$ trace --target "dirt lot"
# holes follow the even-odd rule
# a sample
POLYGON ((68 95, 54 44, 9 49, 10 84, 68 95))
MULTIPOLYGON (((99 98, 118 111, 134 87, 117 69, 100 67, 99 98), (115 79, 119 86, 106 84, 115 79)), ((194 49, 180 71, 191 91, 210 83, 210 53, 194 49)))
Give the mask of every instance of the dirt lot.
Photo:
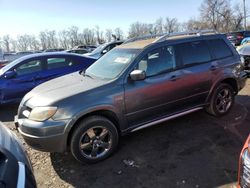
MULTIPOLYGON (((100 163, 93 165, 82 165, 75 161, 69 153, 60 154, 56 153, 44 153, 35 151, 24 144, 32 161, 35 175, 38 187, 145 187, 203 187, 234 187, 234 183, 237 179, 237 167, 239 154, 243 143, 250 131, 250 80, 248 80, 247 87, 242 90, 236 100, 236 103, 230 114, 222 118, 215 118, 201 111, 170 121, 161 124, 129 135, 122 138, 119 150, 110 158, 100 163)), ((1 107, 0 114, 0 120, 19 135, 14 129, 14 126, 12 121, 18 106, 1 107)))

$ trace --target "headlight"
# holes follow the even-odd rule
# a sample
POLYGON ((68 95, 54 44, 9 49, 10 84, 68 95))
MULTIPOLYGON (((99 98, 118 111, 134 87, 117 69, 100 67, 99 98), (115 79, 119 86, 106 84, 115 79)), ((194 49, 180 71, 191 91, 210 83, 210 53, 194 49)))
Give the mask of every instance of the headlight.
POLYGON ((44 121, 50 118, 56 113, 57 109, 57 107, 34 107, 36 108, 32 109, 31 113, 29 114, 29 118, 30 120, 39 121, 44 121))
POLYGON ((245 59, 244 56, 240 56, 241 63, 244 67, 245 63, 245 59))

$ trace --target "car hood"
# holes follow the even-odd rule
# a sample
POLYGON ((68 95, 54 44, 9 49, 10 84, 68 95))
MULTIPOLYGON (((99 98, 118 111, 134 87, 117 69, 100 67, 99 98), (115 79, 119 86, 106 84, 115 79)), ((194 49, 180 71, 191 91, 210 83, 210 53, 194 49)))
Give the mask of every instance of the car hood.
POLYGON ((42 84, 38 86, 32 90, 27 94, 26 94, 21 103, 26 103, 26 105, 32 107, 30 108, 37 106, 46 106, 51 105, 57 103, 57 102, 76 95, 80 94, 84 92, 87 92, 93 89, 108 83, 108 81, 100 80, 101 79, 96 79, 81 75, 79 72, 74 72, 76 73, 69 74, 49 81, 42 84))
POLYGON ((238 53, 241 55, 245 55, 249 56, 250 54, 250 45, 248 44, 244 44, 246 45, 243 45, 237 48, 238 53))
POLYGON ((1 147, 7 150, 13 155, 14 155, 17 160, 25 164, 31 169, 32 169, 30 162, 27 156, 26 152, 25 152, 21 142, 19 140, 16 135, 9 130, 1 121, 0 124, 0 147, 1 147))

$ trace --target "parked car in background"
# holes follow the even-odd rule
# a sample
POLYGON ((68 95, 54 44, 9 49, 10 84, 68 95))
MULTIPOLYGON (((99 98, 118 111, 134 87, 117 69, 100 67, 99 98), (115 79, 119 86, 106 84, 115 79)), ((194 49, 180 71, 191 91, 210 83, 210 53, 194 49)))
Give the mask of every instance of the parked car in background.
POLYGON ((122 44, 125 41, 113 41, 115 42, 111 42, 103 44, 99 46, 94 50, 90 53, 84 54, 86 56, 92 57, 98 59, 105 54, 115 47, 122 44))
POLYGON ((66 50, 62 48, 55 48, 53 49, 47 49, 42 52, 60 52, 66 50))
POLYGON ((35 188, 36 186, 36 182, 33 174, 33 170, 29 159, 26 152, 23 147, 22 144, 14 133, 7 128, 4 124, 0 122, 0 187, 3 188, 35 188))
POLYGON ((238 47, 237 50, 239 54, 240 54, 243 59, 244 63, 244 67, 245 71, 249 74, 247 75, 250 75, 250 42, 249 44, 247 43, 243 45, 238 47))
POLYGON ((10 62, 11 62, 17 59, 26 55, 29 55, 35 53, 32 51, 22 51, 18 52, 12 52, 6 53, 5 51, 4 56, 4 60, 9 63, 10 62))
POLYGON ((250 37, 247 37, 242 40, 240 45, 242 45, 246 44, 250 42, 250 37))
POLYGON ((239 160, 238 177, 238 188, 250 188, 250 136, 249 136, 246 141, 241 152, 239 160))
POLYGON ((76 46, 72 49, 84 49, 88 51, 88 52, 92 52, 93 50, 97 48, 97 46, 93 45, 79 45, 77 46, 76 46))
POLYGON ((117 148, 120 135, 135 131, 202 109, 215 116, 221 116, 227 114, 233 106, 235 95, 246 85, 246 74, 243 70, 240 57, 233 46, 229 42, 224 35, 204 31, 192 32, 167 34, 157 38, 143 38, 118 46, 102 57, 93 64, 84 72, 73 73, 47 82, 35 88, 24 97, 20 104, 15 123, 24 140, 32 147, 41 151, 62 152, 69 148, 73 156, 80 162, 94 163, 103 160, 112 154, 117 148))
POLYGON ((68 50, 65 52, 71 53, 84 54, 88 53, 90 52, 86 49, 82 49, 81 48, 77 49, 74 49, 68 50))
POLYGON ((5 60, 0 60, 0 69, 8 64, 9 62, 5 60))
POLYGON ((247 37, 250 37, 250 31, 236 31, 238 32, 233 32, 227 33, 227 37, 230 42, 236 46, 240 45, 242 40, 247 37))
POLYGON ((41 53, 25 56, 14 61, 10 63, 4 67, 0 69, 0 104, 13 103, 20 102, 23 96, 32 89, 38 85, 49 80, 66 74, 85 69, 97 60, 95 58, 84 57, 80 55, 63 52, 55 52, 53 53, 41 53))

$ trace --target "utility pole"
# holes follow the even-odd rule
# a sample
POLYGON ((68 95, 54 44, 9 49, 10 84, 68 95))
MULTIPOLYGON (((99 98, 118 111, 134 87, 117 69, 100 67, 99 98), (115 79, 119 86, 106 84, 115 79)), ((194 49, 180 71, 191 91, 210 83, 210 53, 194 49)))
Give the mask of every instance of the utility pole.
POLYGON ((244 16, 244 30, 247 30, 246 21, 246 7, 245 0, 243 0, 244 16))

